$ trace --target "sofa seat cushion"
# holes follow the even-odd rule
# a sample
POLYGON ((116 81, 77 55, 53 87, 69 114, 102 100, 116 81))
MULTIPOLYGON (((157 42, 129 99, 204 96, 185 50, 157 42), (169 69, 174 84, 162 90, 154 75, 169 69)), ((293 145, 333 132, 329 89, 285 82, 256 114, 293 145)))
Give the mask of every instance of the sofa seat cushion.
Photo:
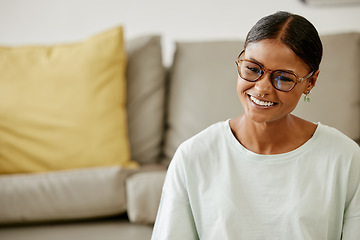
POLYGON ((166 173, 165 169, 160 171, 150 171, 138 173, 131 176, 126 180, 127 212, 130 221, 134 223, 138 223, 153 224, 156 218, 158 208, 160 201, 163 184, 165 179, 166 173))
POLYGON ((82 169, 78 169, 32 174, 22 174, 0 175, 0 223, 5 224, 26 222, 49 221, 88 218, 112 215, 122 213, 126 211, 125 179, 135 171, 116 166, 114 167, 101 167, 82 169))
POLYGON ((107 219, 61 223, 34 224, 30 225, 21 225, 0 227, 0 239, 5 240, 64 240, 66 239, 77 240, 147 240, 151 238, 152 230, 152 225, 137 224, 131 223, 125 218, 111 218, 107 219))

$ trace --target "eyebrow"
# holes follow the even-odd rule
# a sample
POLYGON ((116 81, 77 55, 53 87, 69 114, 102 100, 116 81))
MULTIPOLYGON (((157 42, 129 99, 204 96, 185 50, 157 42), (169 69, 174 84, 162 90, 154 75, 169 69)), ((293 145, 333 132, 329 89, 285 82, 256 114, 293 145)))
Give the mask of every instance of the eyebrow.
MULTIPOLYGON (((297 75, 295 71, 288 69, 277 69, 273 70, 266 67, 260 62, 253 58, 250 58, 246 60, 250 60, 258 64, 262 67, 269 70, 274 71, 278 71, 278 70, 287 72, 292 73, 297 75)), ((244 59, 246 59, 245 57, 244 59)))
MULTIPOLYGON (((262 63, 253 58, 249 58, 248 60, 250 60, 256 63, 265 68, 266 68, 262 63)), ((246 59, 245 57, 244 59, 246 59)))

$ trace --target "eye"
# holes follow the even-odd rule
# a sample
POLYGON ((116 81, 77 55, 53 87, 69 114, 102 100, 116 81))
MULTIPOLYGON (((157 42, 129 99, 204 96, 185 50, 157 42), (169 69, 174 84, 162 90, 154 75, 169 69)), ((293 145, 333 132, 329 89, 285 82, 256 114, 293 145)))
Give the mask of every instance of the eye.
POLYGON ((250 71, 254 72, 255 73, 259 73, 261 71, 260 68, 256 67, 246 66, 246 68, 250 71))
POLYGON ((252 62, 245 61, 242 63, 244 71, 248 72, 249 73, 256 74, 260 74, 262 71, 260 66, 259 65, 252 62))
POLYGON ((296 78, 293 74, 286 72, 280 71, 276 71, 273 76, 274 78, 274 80, 283 82, 287 82, 291 83, 296 82, 296 78))
POLYGON ((261 76, 263 72, 261 68, 258 64, 252 62, 250 61, 244 60, 240 62, 240 65, 238 65, 238 69, 240 77, 246 80, 251 81, 255 81, 261 76))
POLYGON ((295 81, 287 77, 283 76, 279 76, 275 78, 277 81, 288 82, 293 82, 295 81))

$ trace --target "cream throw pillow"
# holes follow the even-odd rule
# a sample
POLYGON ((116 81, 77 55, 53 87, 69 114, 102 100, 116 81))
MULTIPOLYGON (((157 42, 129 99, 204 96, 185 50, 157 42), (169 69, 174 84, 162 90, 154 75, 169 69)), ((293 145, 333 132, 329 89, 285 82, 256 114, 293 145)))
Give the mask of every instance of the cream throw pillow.
POLYGON ((126 56, 123 47, 123 29, 119 27, 89 38, 85 41, 73 44, 65 44, 52 46, 8 47, 0 47, 0 174, 50 171, 55 170, 101 166, 136 166, 135 162, 131 161, 128 139, 125 102, 126 98, 125 74, 126 64, 126 56))
POLYGON ((162 145, 164 132, 166 83, 165 74, 165 70, 162 62, 161 39, 159 35, 148 35, 135 38, 126 42, 126 47, 128 59, 127 70, 127 108, 129 137, 132 159, 141 164, 146 164, 157 163, 162 150, 162 145))

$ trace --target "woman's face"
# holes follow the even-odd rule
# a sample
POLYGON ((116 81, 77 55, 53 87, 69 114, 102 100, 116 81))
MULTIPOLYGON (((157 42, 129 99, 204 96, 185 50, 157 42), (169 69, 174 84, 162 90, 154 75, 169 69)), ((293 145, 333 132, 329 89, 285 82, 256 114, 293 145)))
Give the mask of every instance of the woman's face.
MULTIPOLYGON (((238 95, 245 111, 245 115, 252 120, 259 123, 268 123, 283 119, 291 113, 295 108, 302 94, 310 90, 315 84, 318 72, 312 77, 308 79, 296 84, 294 88, 288 92, 284 92, 277 90, 272 86, 270 78, 270 73, 266 72, 260 79, 255 82, 251 82, 244 80, 239 76, 238 77, 237 89, 238 95)), ((278 40, 268 39, 254 43, 251 43, 247 45, 243 58, 255 61, 262 64, 266 68, 272 70, 288 70, 294 72, 300 77, 304 77, 310 72, 310 68, 293 53, 292 50, 278 40)))

